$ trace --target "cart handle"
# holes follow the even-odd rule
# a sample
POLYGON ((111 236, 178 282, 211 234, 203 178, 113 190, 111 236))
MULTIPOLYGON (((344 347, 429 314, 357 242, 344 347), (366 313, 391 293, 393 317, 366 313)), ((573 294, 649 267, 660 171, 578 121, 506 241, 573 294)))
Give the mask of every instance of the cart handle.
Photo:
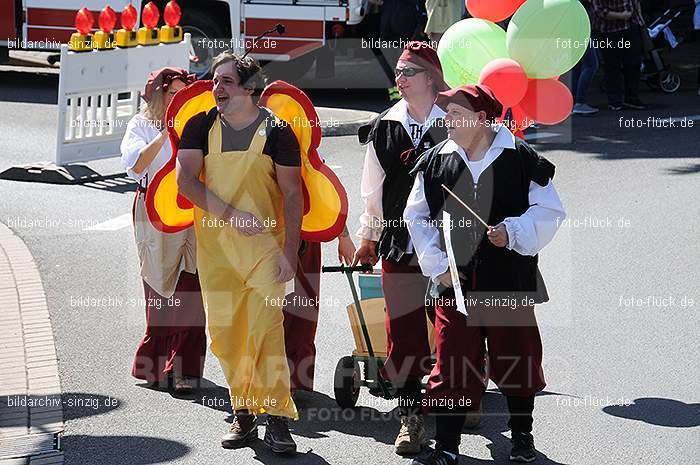
POLYGON ((348 266, 344 265, 336 266, 322 266, 322 272, 326 273, 327 272, 341 272, 345 273, 360 272, 370 272, 374 269, 371 264, 364 264, 356 266, 348 266))

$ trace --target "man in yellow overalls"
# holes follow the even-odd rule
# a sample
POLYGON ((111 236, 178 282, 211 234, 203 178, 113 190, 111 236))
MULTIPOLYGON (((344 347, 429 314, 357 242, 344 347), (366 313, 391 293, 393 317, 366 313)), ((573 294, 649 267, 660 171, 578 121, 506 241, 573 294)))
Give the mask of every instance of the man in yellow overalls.
POLYGON ((256 105, 253 95, 265 85, 259 64, 255 60, 224 51, 213 62, 214 95, 217 108, 196 115, 188 121, 183 131, 177 155, 177 178, 179 191, 196 205, 194 222, 197 242, 197 261, 212 351, 218 358, 229 385, 234 418, 230 430, 221 440, 224 448, 242 448, 257 438, 256 414, 269 413, 264 441, 275 453, 294 453, 296 445, 289 432, 287 420, 299 418, 291 396, 290 375, 285 353, 282 310, 286 282, 292 279, 296 270, 303 205, 301 185, 299 146, 292 129, 266 109, 256 105))

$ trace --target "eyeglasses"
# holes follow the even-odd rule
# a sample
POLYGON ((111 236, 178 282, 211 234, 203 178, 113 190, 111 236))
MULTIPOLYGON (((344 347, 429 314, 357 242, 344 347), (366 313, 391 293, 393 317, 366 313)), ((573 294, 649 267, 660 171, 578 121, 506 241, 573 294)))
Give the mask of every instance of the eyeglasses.
POLYGON ((395 68, 394 73, 397 78, 401 75, 405 76, 406 77, 412 77, 419 73, 426 72, 426 69, 420 68, 416 68, 404 67, 402 68, 395 68))

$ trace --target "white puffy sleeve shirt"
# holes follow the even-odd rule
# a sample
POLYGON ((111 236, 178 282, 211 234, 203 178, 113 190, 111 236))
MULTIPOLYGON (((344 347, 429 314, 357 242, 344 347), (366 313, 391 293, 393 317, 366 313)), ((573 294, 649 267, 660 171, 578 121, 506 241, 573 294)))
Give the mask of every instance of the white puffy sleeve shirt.
MULTIPOLYGON (((551 180, 544 187, 534 182, 530 182, 528 195, 530 207, 519 217, 508 217, 503 220, 508 236, 507 248, 523 255, 534 256, 551 241, 566 215, 563 205, 551 180)), ((434 222, 430 221, 430 212, 425 195, 423 173, 418 172, 404 212, 404 218, 414 245, 423 274, 437 283, 437 277, 448 270, 447 253, 440 248, 440 236, 434 222)), ((485 164, 482 171, 507 147, 511 145, 509 138, 502 128, 485 158, 485 164)), ((458 150, 459 154, 466 160, 466 155, 463 150, 458 150)))
MULTIPOLYGON (((361 181, 361 195, 365 208, 360 217, 360 227, 356 234, 362 239, 378 241, 383 229, 383 195, 384 183, 386 175, 371 141, 367 146, 361 181)), ((421 125, 420 135, 424 134, 437 120, 444 118, 445 112, 436 105, 432 107, 431 112, 423 123, 418 123, 410 117, 406 101, 402 99, 393 106, 382 119, 396 121, 402 124, 407 134, 413 136, 410 127, 411 122, 421 125)), ((406 253, 413 253, 413 248, 411 240, 408 241, 406 253)), ((420 136, 416 139, 412 137, 415 148, 419 142, 420 136)))
POLYGON ((120 146, 122 164, 128 176, 133 179, 140 182, 147 176, 148 182, 152 177, 172 156, 172 148, 169 141, 165 142, 156 156, 148 167, 139 173, 134 172, 133 168, 139 157, 140 152, 161 133, 150 121, 138 113, 129 122, 124 136, 120 146))

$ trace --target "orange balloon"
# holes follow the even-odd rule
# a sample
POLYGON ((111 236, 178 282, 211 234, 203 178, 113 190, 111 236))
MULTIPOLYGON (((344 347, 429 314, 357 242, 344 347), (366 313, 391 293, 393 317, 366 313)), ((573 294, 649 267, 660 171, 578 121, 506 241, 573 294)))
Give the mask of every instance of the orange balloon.
POLYGON ((526 114, 532 117, 535 121, 545 124, 556 124, 565 120, 570 114, 573 107, 573 97, 568 87, 556 79, 551 78, 549 79, 530 79, 528 83, 528 88, 526 93, 519 105, 526 114))
POLYGON ((494 22, 499 22, 512 16, 515 12, 526 0, 465 0, 465 4, 472 17, 485 19, 494 22))

